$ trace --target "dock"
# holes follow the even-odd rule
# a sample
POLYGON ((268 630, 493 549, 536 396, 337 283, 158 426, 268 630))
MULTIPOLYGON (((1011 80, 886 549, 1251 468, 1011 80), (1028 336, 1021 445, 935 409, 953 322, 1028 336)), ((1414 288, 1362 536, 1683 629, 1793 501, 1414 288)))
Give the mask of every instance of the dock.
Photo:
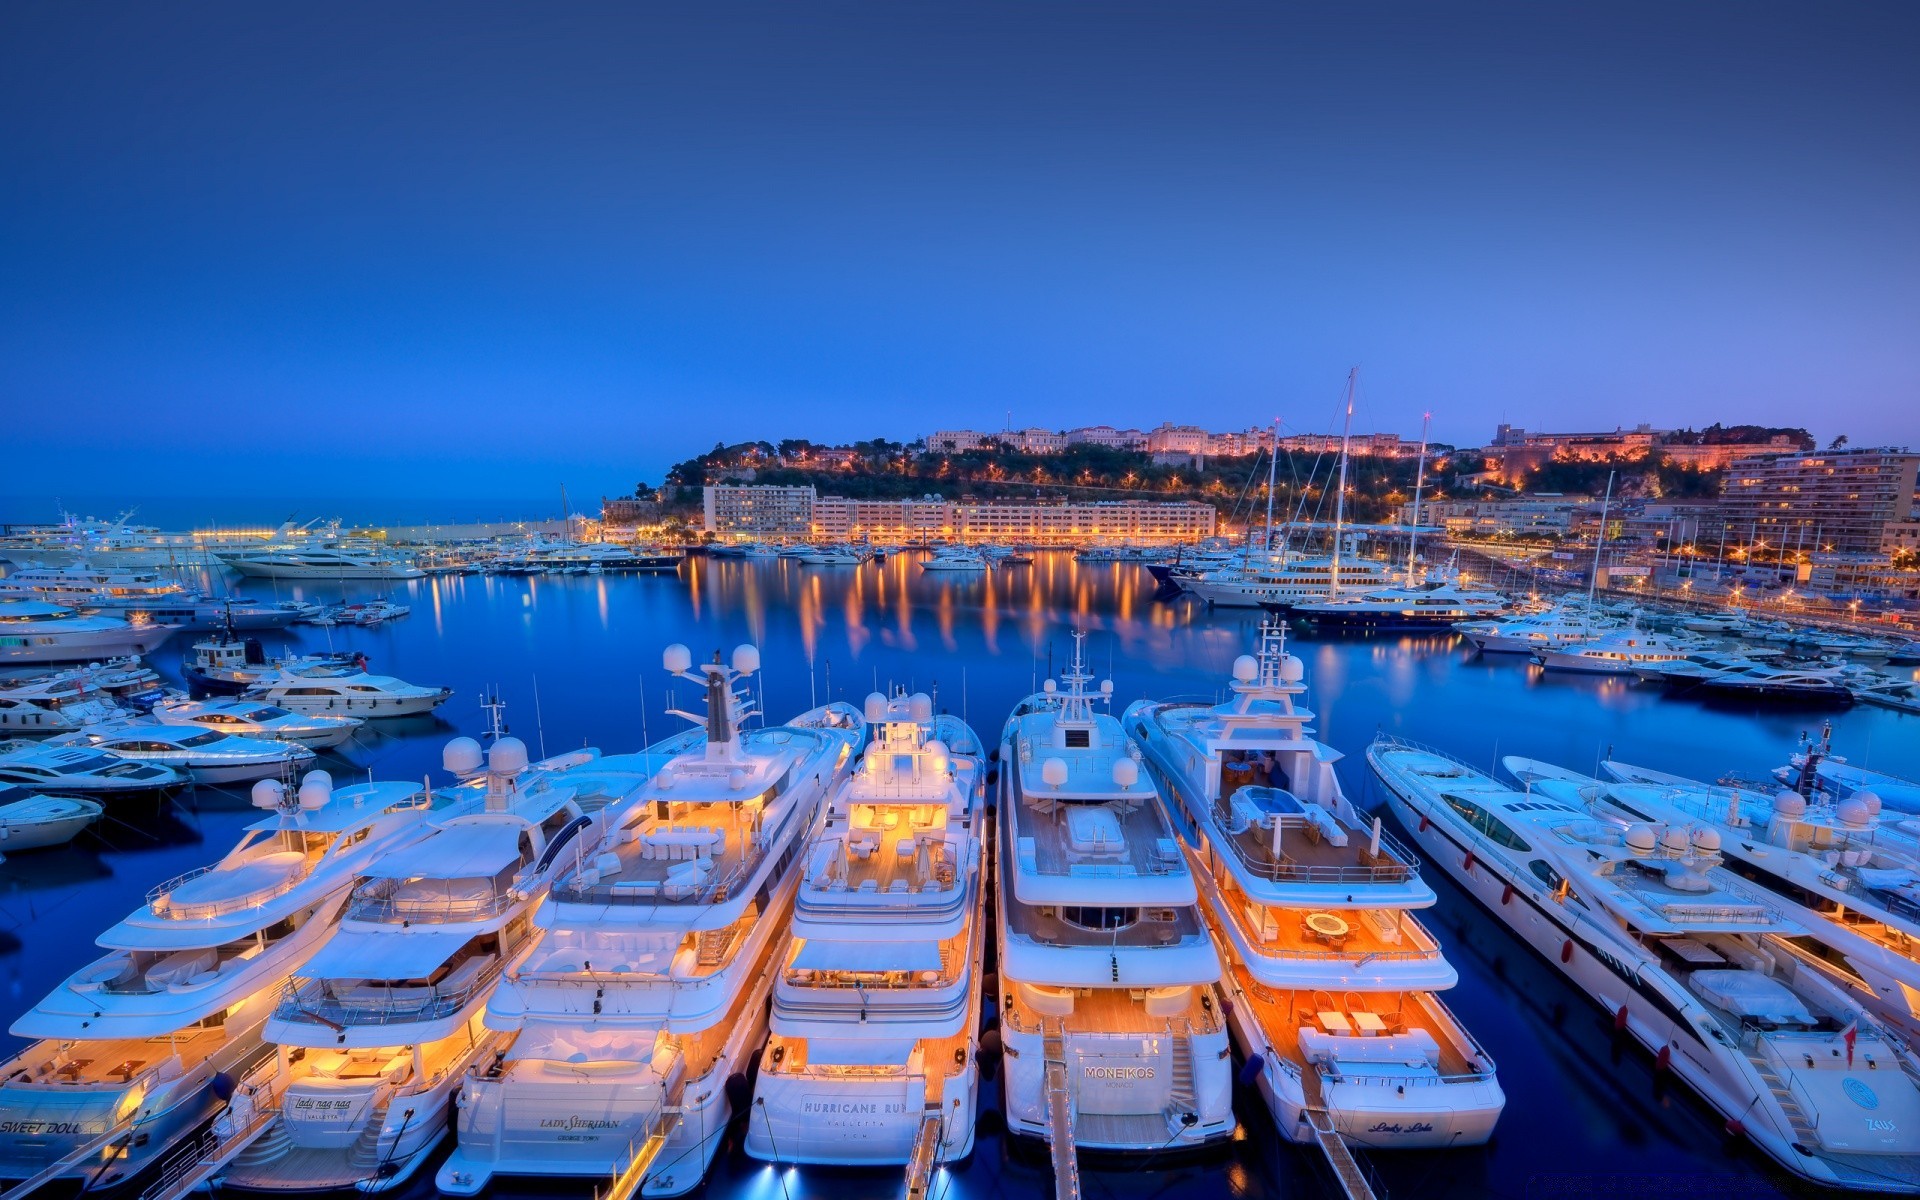
POLYGON ((1048 1139, 1054 1175, 1056 1200, 1080 1200, 1081 1191, 1074 1131, 1074 1117, 1071 1087, 1065 1059, 1063 1033, 1057 1021, 1049 1021, 1043 1027, 1045 1100, 1048 1117, 1048 1139))

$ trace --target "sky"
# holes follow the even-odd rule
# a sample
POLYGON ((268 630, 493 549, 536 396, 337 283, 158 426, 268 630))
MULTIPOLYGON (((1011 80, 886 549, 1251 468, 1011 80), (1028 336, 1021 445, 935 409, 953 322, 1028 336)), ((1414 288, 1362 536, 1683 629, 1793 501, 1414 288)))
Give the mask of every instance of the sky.
POLYGON ((921 436, 935 428, 1191 422, 1226 430, 1274 420, 1305 433, 1334 428, 1348 368, 1360 368, 1355 428, 1413 434, 1431 410, 1436 440, 1480 445, 1499 422, 1548 429, 1770 422, 1872 445, 1920 440, 1920 5, 1732 3, 490 5, 15 3, 0 14, 0 519, 40 519, 99 498, 192 499, 197 511, 331 503, 496 506, 618 494, 720 441, 921 436))

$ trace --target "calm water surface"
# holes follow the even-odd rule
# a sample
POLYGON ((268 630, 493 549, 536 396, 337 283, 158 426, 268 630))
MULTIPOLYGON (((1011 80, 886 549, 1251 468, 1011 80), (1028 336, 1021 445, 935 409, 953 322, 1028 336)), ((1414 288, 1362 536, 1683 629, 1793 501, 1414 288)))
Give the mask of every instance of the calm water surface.
MULTIPOLYGON (((855 701, 890 682, 929 690, 991 742, 1009 709, 1066 657, 1072 628, 1086 629, 1095 671, 1114 680, 1114 712, 1136 699, 1220 695, 1233 657, 1248 650, 1258 615, 1156 598, 1152 577, 1132 564, 1078 565, 1066 554, 1040 554, 1032 567, 1003 567, 981 578, 924 573, 903 557, 858 568, 814 568, 793 563, 689 560, 678 577, 448 577, 392 586, 247 583, 245 595, 326 599, 390 595, 413 605, 412 615, 376 629, 299 629, 284 640, 295 647, 364 649, 375 671, 459 691, 436 717, 377 722, 327 764, 337 777, 441 778, 439 749, 450 736, 480 733, 482 691, 499 691, 513 732, 544 754, 582 745, 629 751, 675 731, 661 648, 685 641, 701 658, 749 639, 762 647, 764 710, 779 721, 830 697, 855 701)), ((1439 906, 1427 914, 1462 979, 1446 1000, 1496 1059, 1509 1103, 1492 1144, 1480 1149, 1365 1157, 1387 1197, 1544 1196, 1584 1190, 1772 1195, 1792 1189, 1690 1093, 1659 1075, 1648 1055, 1614 1041, 1610 1020, 1432 868, 1439 906)), ((1626 760, 1693 775, 1773 768, 1818 715, 1703 707, 1614 679, 1543 675, 1515 655, 1481 659, 1451 635, 1322 640, 1296 633, 1321 737, 1346 755, 1342 782, 1363 808, 1379 803, 1362 751, 1379 730, 1408 736, 1483 765, 1515 753, 1588 769, 1610 750, 1626 760)), ((165 813, 126 813, 75 848, 11 857, 0 869, 0 1005, 9 1020, 97 953, 90 939, 139 904, 149 886, 224 853, 255 815, 241 794, 202 788, 165 813)), ((1279 1139, 1256 1094, 1238 1096, 1242 1126, 1232 1147, 1210 1157, 1086 1171, 1085 1194, 1139 1200, 1162 1195, 1323 1196, 1333 1188, 1317 1157, 1279 1139)), ((703 1194, 722 1200, 897 1196, 899 1173, 773 1169, 740 1154, 736 1127, 703 1194)), ((1050 1196, 1051 1172, 1036 1148, 1009 1143, 995 1112, 985 1118, 973 1159, 940 1179, 942 1198, 1050 1196)), ((1863 707, 1834 717, 1836 748, 1859 763, 1920 777, 1920 718, 1863 707)), ((176 678, 184 638, 155 664, 176 678)), ((407 1194, 431 1195, 431 1165, 407 1194)))

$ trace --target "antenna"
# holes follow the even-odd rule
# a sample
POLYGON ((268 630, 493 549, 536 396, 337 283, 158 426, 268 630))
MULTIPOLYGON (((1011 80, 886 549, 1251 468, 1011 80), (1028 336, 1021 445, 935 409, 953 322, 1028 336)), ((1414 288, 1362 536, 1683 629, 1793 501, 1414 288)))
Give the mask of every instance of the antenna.
POLYGON ((651 742, 647 730, 647 703, 644 684, 645 674, 641 673, 639 677, 640 705, 640 718, 643 746, 650 746, 651 742))
POLYGON ((548 756, 544 742, 544 731, 537 675, 536 671, 532 676, 533 688, 533 695, 536 712, 536 732, 542 760, 548 756))
POLYGON ((488 712, 487 728, 483 735, 496 741, 509 731, 502 717, 505 706, 496 689, 490 693, 483 693, 480 706, 488 712))

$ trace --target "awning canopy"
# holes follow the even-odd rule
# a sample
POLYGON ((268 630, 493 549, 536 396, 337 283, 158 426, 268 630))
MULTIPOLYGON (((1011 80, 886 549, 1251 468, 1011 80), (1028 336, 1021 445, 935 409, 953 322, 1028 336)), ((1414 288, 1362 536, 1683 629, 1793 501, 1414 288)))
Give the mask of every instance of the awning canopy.
POLYGON ((935 943, 911 941, 834 941, 808 938, 802 945, 793 963, 797 969, 867 973, 937 971, 941 968, 939 949, 935 943))
POLYGON ((521 859, 520 840, 524 827, 518 824, 490 823, 458 824, 440 830, 421 841, 384 856, 367 871, 370 877, 396 879, 421 878, 445 879, 491 877, 521 859))
POLYGON ((312 979, 412 980, 425 978, 459 952, 474 936, 471 932, 415 928, 374 931, 343 930, 335 934, 305 965, 294 972, 298 977, 312 979))

